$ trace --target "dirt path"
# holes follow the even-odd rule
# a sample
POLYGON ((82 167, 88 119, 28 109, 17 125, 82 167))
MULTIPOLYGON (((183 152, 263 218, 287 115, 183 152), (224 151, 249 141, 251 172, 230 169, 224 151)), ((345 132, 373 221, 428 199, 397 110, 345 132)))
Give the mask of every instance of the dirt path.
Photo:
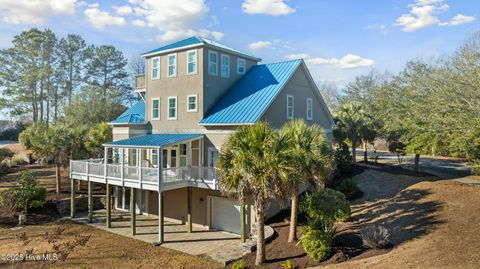
POLYGON ((395 247, 389 252, 382 255, 326 266, 326 268, 480 268, 480 262, 480 204, 480 190, 478 186, 464 184, 448 180, 440 180, 436 178, 425 178, 403 175, 397 175, 368 169, 354 178, 366 195, 354 202, 352 207, 354 215, 361 223, 382 224, 390 230, 395 247))

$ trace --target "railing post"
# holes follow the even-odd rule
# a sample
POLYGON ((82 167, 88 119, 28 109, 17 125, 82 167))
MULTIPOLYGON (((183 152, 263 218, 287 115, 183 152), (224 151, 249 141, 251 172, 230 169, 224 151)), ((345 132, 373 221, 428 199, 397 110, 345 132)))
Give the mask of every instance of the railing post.
POLYGON ((188 175, 188 179, 191 180, 192 178, 192 141, 189 141, 187 144, 187 157, 188 175))
POLYGON ((138 169, 139 183, 140 189, 142 189, 142 166, 141 162, 142 158, 141 159, 142 150, 141 148, 137 148, 137 165, 138 169))
POLYGON ((204 173, 203 169, 204 165, 204 138, 201 138, 201 143, 199 151, 200 153, 200 167, 202 167, 202 169, 200 169, 201 173, 200 174, 200 179, 203 180, 204 178, 204 173))
POLYGON ((120 175, 122 186, 124 186, 124 159, 125 149, 123 148, 121 148, 121 162, 120 169, 121 167, 120 174, 120 175))
POLYGON ((105 184, 108 184, 107 177, 107 171, 108 155, 108 148, 106 147, 104 147, 104 176, 105 184))

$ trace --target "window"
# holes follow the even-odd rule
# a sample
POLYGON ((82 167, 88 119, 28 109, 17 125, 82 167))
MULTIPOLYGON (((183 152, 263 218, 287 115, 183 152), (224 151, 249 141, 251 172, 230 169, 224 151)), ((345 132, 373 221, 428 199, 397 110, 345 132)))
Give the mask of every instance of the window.
POLYGON ((158 98, 153 98, 152 101, 152 119, 155 120, 159 120, 160 118, 160 99, 158 98))
POLYGON ((187 98, 187 112, 197 112, 197 95, 188 95, 187 98))
POLYGON ((168 100, 168 119, 171 120, 176 120, 177 118, 177 97, 169 97, 168 100))
POLYGON ((225 78, 229 78, 230 76, 230 58, 228 55, 222 54, 221 57, 221 77, 225 78))
POLYGON ((154 150, 151 150, 151 165, 154 167, 158 167, 158 151, 156 149, 152 149, 154 150))
POLYGON ((164 149, 162 152, 162 166, 163 168, 167 168, 168 164, 168 150, 164 149))
POLYGON ((159 79, 160 77, 160 57, 154 57, 156 58, 152 58, 152 75, 151 73, 152 79, 159 79))
POLYGON ((168 77, 175 77, 177 74, 176 70, 177 68, 177 54, 171 54, 167 56, 168 58, 168 77))
POLYGON ((173 167, 177 167, 177 151, 176 149, 172 149, 171 151, 170 149, 170 167, 175 168, 173 167))
POLYGON ((294 117, 294 97, 291 95, 287 95, 287 119, 293 119, 294 117))
POLYGON ((307 120, 312 120, 313 118, 313 102, 312 98, 307 98, 306 101, 307 102, 306 107, 307 111, 306 112, 306 116, 307 120))
POLYGON ((209 51, 208 58, 209 61, 208 72, 211 75, 217 75, 218 56, 217 52, 211 51, 209 51))
POLYGON ((237 61, 237 73, 240 74, 245 74, 246 70, 246 63, 245 59, 238 58, 237 61))
POLYGON ((197 50, 190 50, 192 51, 187 51, 187 74, 189 75, 193 74, 197 74, 197 50))
POLYGON ((179 155, 180 167, 186 167, 187 165, 187 144, 180 144, 179 151, 179 155))

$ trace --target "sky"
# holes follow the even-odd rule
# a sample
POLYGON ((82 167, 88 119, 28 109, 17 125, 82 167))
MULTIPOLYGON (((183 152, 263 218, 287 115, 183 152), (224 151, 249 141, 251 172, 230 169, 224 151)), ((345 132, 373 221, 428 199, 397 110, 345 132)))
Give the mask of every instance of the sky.
POLYGON ((401 71, 407 61, 420 58, 428 60, 452 53, 475 31, 480 29, 479 24, 480 1, 468 0, 403 0, 393 1, 371 0, 360 1, 356 0, 224 0, 119 0, 115 1, 75 0, 0 0, 0 49, 10 47, 13 36, 31 27, 50 28, 60 37, 70 33, 79 34, 88 42, 96 45, 111 44, 122 50, 127 59, 169 43, 194 35, 210 38, 231 47, 259 57, 266 63, 298 58, 304 58, 316 81, 335 84, 341 87, 359 75, 367 74, 373 70, 379 72, 389 71, 393 73, 401 71))

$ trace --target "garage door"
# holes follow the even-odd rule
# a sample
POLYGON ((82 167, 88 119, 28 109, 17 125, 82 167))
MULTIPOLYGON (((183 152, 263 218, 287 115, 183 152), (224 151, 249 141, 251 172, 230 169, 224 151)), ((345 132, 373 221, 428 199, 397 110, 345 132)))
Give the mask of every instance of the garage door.
POLYGON ((240 207, 236 201, 230 199, 218 197, 212 197, 212 224, 213 228, 230 232, 238 234, 240 233, 240 207))

